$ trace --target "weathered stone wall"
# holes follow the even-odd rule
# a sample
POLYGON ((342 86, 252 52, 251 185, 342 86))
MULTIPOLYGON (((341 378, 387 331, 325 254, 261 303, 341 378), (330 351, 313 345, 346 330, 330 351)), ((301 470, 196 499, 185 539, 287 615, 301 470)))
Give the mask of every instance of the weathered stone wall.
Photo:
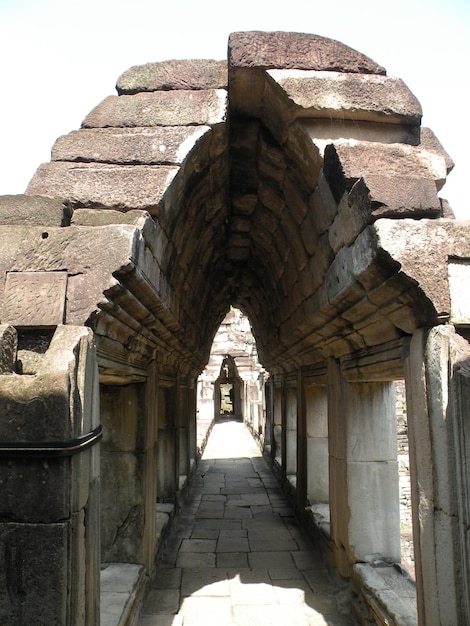
POLYGON ((58 326, 54 332, 21 332, 19 339, 13 326, 1 325, 0 330, 0 442, 0 482, 2 489, 0 512, 0 547, 3 563, 0 573, 0 623, 11 624, 41 623, 85 625, 99 621, 99 465, 97 444, 100 434, 97 388, 96 358, 90 329, 71 326, 58 326))

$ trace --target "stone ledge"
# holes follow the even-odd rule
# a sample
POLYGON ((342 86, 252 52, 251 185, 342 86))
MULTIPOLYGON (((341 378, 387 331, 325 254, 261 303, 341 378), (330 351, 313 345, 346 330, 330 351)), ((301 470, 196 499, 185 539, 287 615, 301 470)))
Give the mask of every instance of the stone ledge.
POLYGON ((143 565, 124 563, 103 564, 101 572, 101 587, 100 620, 101 626, 135 626, 137 617, 140 612, 140 605, 142 604, 146 579, 143 565))
POLYGON ((352 590, 355 597, 355 611, 363 618, 369 619, 378 625, 391 626, 418 626, 416 603, 416 588, 415 583, 404 569, 398 564, 389 564, 381 562, 377 564, 358 563, 353 566, 352 575, 352 590))
POLYGON ((164 537, 175 514, 175 507, 173 503, 157 503, 156 525, 157 535, 157 549, 160 549, 164 537))
POLYGON ((320 532, 324 534, 327 539, 331 539, 330 511, 329 504, 325 503, 321 503, 312 505, 306 508, 307 514, 311 517, 313 522, 315 526, 320 532))

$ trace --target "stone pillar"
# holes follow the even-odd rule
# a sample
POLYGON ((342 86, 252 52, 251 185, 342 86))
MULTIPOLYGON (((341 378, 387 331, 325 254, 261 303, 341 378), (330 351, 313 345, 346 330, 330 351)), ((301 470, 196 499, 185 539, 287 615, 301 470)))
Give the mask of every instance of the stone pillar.
POLYGON ((33 328, 23 332, 18 345, 18 359, 22 361, 22 369, 16 366, 16 333, 12 327, 7 327, 9 340, 4 344, 5 327, 0 327, 0 486, 0 551, 2 562, 0 569, 0 623, 11 626, 27 624, 60 624, 78 626, 99 623, 99 579, 100 557, 99 508, 99 444, 101 429, 99 422, 98 377, 92 332, 85 327, 59 326, 55 330, 41 331, 33 328))
POLYGON ((341 575, 349 576, 351 563, 381 559, 400 562, 398 471, 396 453, 396 432, 394 384, 389 382, 359 383, 350 383, 343 378, 339 364, 331 358, 328 367, 328 413, 331 529, 336 551, 335 562, 341 575))
POLYGON ((273 389, 273 458, 278 464, 281 469, 283 465, 283 459, 285 456, 285 449, 283 443, 284 439, 283 434, 283 391, 282 382, 276 383, 273 379, 272 391, 273 389))
POLYGON ((429 333, 418 331, 412 338, 405 370, 408 414, 414 541, 419 623, 465 625, 470 621, 470 541, 468 533, 470 518, 470 480, 468 474, 470 454, 470 431, 468 419, 468 400, 470 396, 470 355, 467 343, 449 326, 432 328, 429 333))
POLYGON ((280 411, 281 423, 280 421, 281 429, 281 476, 282 480, 285 480, 287 473, 287 435, 286 437, 287 427, 286 407, 287 405, 286 396, 287 392, 284 374, 281 378, 280 399, 280 411))
POLYGON ((195 464, 197 459, 197 397, 198 389, 197 380, 192 380, 189 384, 187 390, 188 429, 188 448, 190 471, 191 471, 195 464))
POLYGON ((144 566, 149 574, 153 571, 157 547, 156 512, 157 490, 157 463, 156 459, 157 451, 158 413, 158 374, 156 362, 152 361, 148 367, 148 374, 145 392, 145 434, 143 443, 144 455, 144 514, 143 547, 144 566))
POLYGON ((291 476, 296 476, 297 472, 297 391, 296 386, 289 383, 285 389, 285 422, 286 426, 285 430, 286 448, 286 475, 291 476))
POLYGON ((190 419, 188 401, 188 390, 186 381, 183 382, 178 376, 177 393, 177 421, 178 443, 178 469, 180 484, 187 479, 190 468, 189 431, 189 425, 190 419))
POLYGON ((269 453, 272 459, 273 425, 273 401, 274 397, 272 376, 266 382, 263 389, 264 397, 264 401, 266 409, 265 416, 264 441, 264 450, 269 453))
POLYGON ((178 487, 177 441, 176 436, 176 388, 174 384, 169 384, 166 380, 163 385, 160 377, 158 399, 158 435, 157 440, 158 484, 157 489, 159 502, 173 501, 178 487))
POLYGON ((296 489, 296 506, 301 516, 304 512, 307 502, 307 447, 306 424, 305 393, 303 372, 299 368, 297 376, 296 391, 297 391, 296 400, 296 412, 297 416, 296 429, 296 489))
POLYGON ((328 440, 328 404, 326 387, 318 385, 310 385, 305 387, 305 396, 307 463, 307 497, 310 504, 319 503, 327 503, 329 499, 328 440))

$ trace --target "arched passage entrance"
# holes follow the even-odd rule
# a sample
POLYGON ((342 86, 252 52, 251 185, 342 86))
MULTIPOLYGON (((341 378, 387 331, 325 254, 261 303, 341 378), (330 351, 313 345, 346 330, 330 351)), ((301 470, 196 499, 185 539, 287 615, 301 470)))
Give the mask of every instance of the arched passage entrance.
MULTIPOLYGON (((464 623, 470 611, 462 589, 468 589, 468 479, 466 446, 456 449, 451 442, 467 435, 462 409, 467 388, 468 345, 457 331, 470 322, 468 307, 459 287, 468 276, 468 224, 457 224, 437 194, 453 164, 432 133, 420 126, 422 108, 401 80, 390 78, 379 64, 338 42, 312 35, 285 33, 236 33, 230 37, 228 63, 208 61, 167 62, 129 70, 118 81, 118 96, 109 96, 86 117, 81 129, 57 140, 50 163, 40 165, 24 196, 3 205, 21 207, 6 222, 1 260, 2 322, 20 331, 86 325, 93 332, 104 407, 115 407, 107 413, 102 448, 108 474, 115 476, 103 498, 108 507, 102 554, 138 566, 139 577, 152 572, 157 545, 155 504, 158 497, 158 466, 165 468, 165 499, 176 502, 196 460, 195 411, 196 378, 207 362, 214 334, 232 303, 249 316, 263 366, 271 375, 271 441, 279 441, 281 479, 290 483, 299 516, 306 508, 308 458, 306 387, 317 386, 307 397, 327 399, 330 529, 324 552, 342 576, 353 579, 360 609, 368 610, 364 568, 377 560, 398 561, 396 538, 382 522, 397 517, 384 494, 393 487, 394 459, 389 430, 392 380, 405 377, 415 431, 410 428, 417 554, 418 612, 422 623, 464 623), (38 216, 34 226, 24 225, 24 212, 38 216), (448 498, 441 487, 452 483, 459 486, 448 498), (40 319, 30 313, 38 303, 45 303, 40 319), (379 515, 365 505, 367 493, 376 504, 379 515), (453 399, 448 408, 437 400, 448 393, 453 399), (456 548, 443 558, 445 544, 456 548), (446 576, 437 574, 444 560, 446 576), (452 420, 441 423, 448 410, 452 420)), ((98 504, 82 492, 70 511, 71 526, 98 504)), ((85 588, 81 577, 65 549, 61 557, 72 588, 85 588)), ((81 374, 69 389, 77 404, 92 396, 81 374)), ((77 598, 68 623, 83 624, 83 597, 77 598)), ((96 611, 96 587, 92 581, 83 595, 96 611)), ((85 435, 85 421, 77 421, 77 435, 85 435)))

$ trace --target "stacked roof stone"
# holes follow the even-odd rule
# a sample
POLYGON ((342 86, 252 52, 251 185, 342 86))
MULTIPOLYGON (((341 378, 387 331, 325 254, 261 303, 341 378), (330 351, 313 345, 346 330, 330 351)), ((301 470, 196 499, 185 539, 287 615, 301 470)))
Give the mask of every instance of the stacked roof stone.
POLYGON ((206 363, 212 338, 230 303, 243 309, 251 318, 263 363, 271 372, 319 362, 331 355, 341 358, 400 338, 418 326, 449 317, 451 308, 446 268, 448 256, 467 255, 464 230, 441 216, 452 214, 438 196, 453 163, 430 130, 420 128, 421 106, 405 84, 367 57, 335 41, 313 35, 251 32, 230 35, 228 62, 207 60, 169 61, 130 68, 117 80, 117 96, 109 96, 86 116, 81 129, 58 139, 52 150, 52 161, 39 167, 28 188, 29 202, 44 196, 63 198, 74 230, 42 241, 23 254, 11 249, 8 258, 27 258, 19 263, 3 262, 5 270, 69 269, 66 321, 90 323, 117 355, 130 342, 137 347, 139 369, 156 346, 195 373, 206 363), (40 249, 50 246, 57 236, 64 257, 58 265, 41 260, 40 249), (80 293, 89 295, 77 299, 74 284, 80 275, 80 293), (429 244, 437 235, 443 243, 436 251, 429 244), (425 269, 414 261, 426 258, 425 269), (70 257, 77 241, 77 256, 70 257))

